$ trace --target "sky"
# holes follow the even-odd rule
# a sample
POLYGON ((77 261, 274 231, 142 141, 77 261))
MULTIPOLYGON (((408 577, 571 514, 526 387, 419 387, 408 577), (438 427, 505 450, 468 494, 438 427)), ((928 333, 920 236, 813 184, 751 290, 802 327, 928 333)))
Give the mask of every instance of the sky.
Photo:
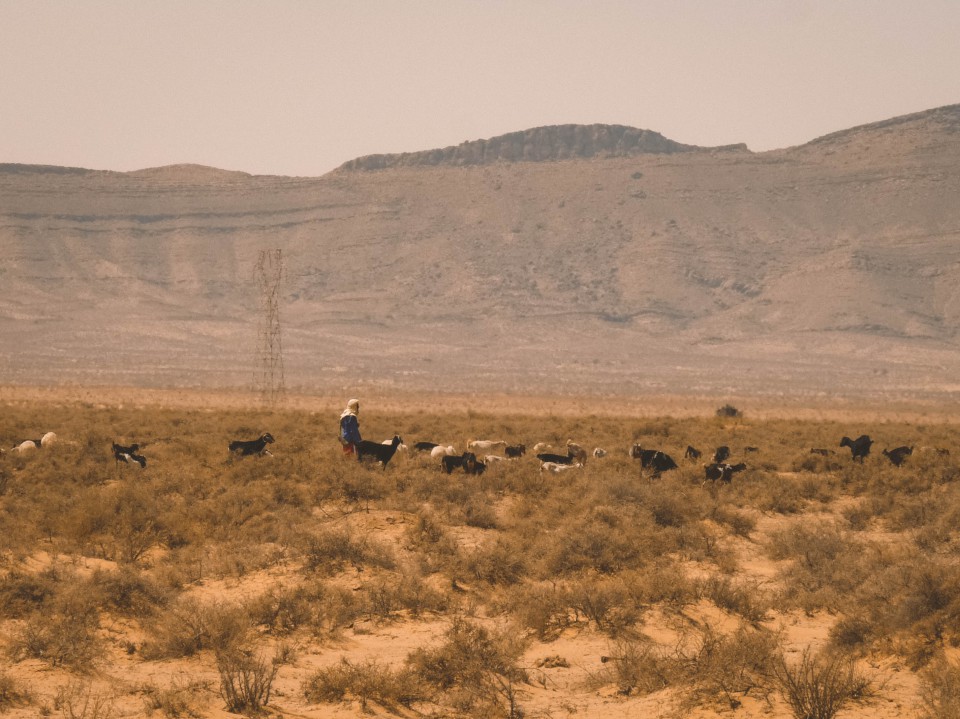
POLYGON ((29 163, 124 171, 186 162, 259 174, 319 176, 361 155, 426 150, 544 125, 606 122, 653 130, 677 142, 709 146, 744 142, 754 151, 796 146, 832 131, 960 102, 960 0, 118 0, 0 0, 0 163, 29 163))

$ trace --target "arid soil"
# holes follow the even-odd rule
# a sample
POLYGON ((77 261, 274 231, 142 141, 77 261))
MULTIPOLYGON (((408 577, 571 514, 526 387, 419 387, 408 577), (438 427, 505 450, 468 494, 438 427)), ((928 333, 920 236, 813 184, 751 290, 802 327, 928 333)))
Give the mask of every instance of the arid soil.
MULTIPOLYGON (((496 610, 497 585, 446 570, 425 573, 423 586, 452 597, 447 610, 415 612, 404 609, 358 617, 328 633, 298 629, 283 635, 259 629, 256 647, 266 656, 290 654, 276 675, 266 715, 275 717, 452 716, 442 701, 393 707, 349 693, 340 701, 309 701, 303 686, 319 669, 368 662, 399 668, 415 650, 441 646, 455 615, 496 632, 505 630, 528 641, 518 661, 527 678, 514 689, 524 717, 729 717, 787 719, 793 716, 780 691, 770 686, 730 694, 678 682, 655 691, 626 690, 611 672, 626 636, 637 636, 668 653, 710 632, 725 636, 747 626, 774 634, 788 663, 797 661, 805 650, 824 650, 846 609, 792 608, 770 598, 783 591, 795 558, 772 558, 770 547, 795 528, 835 526, 874 552, 912 546, 912 533, 895 531, 880 513, 853 526, 851 519, 866 501, 874 474, 892 485, 907 483, 876 453, 862 471, 841 454, 823 465, 808 465, 806 444, 828 437, 835 452, 835 432, 863 428, 888 441, 900 436, 947 445, 960 457, 952 426, 960 417, 955 407, 915 404, 897 406, 783 403, 730 397, 744 417, 722 421, 713 416, 724 399, 659 396, 631 398, 375 393, 362 397, 365 428, 385 436, 394 423, 433 432, 437 426, 457 426, 457 444, 484 427, 508 427, 532 440, 534 433, 558 443, 571 431, 583 442, 620 441, 606 459, 592 459, 581 471, 588 484, 619 482, 653 498, 661 492, 741 513, 746 531, 732 532, 716 519, 702 519, 696 527, 717 546, 678 552, 677 565, 690 581, 724 578, 749 591, 759 610, 732 609, 707 591, 676 604, 653 603, 622 637, 581 616, 544 639, 516 624, 516 614, 496 610), (657 442, 679 459, 683 444, 697 436, 703 443, 726 440, 756 471, 725 487, 702 486, 700 465, 682 464, 678 478, 643 476, 625 453, 630 441, 657 442), (775 483, 799 488, 793 509, 773 508, 760 498, 775 483), (762 444, 756 455, 741 455, 753 443, 762 444)), ((141 486, 149 493, 178 480, 172 475, 195 471, 197 482, 217 482, 220 475, 252 486, 290 464, 294 445, 314 467, 311 482, 321 485, 355 471, 359 480, 435 484, 438 470, 423 460, 402 456, 386 470, 347 466, 322 430, 334 421, 346 397, 289 396, 281 409, 259 408, 257 397, 246 393, 90 387, 49 388, 0 386, 0 439, 7 447, 10 433, 34 426, 40 416, 63 418, 57 451, 84 467, 106 431, 126 439, 157 431, 146 423, 170 422, 191 437, 205 428, 222 434, 223 427, 281 425, 273 455, 240 466, 216 461, 191 471, 196 459, 176 437, 154 440, 150 465, 141 475, 117 470, 108 454, 80 472, 103 479, 87 489, 107 495, 141 486), (309 431, 294 424, 309 421, 309 431)), ((0 711, 13 719, 42 715, 104 719, 141 716, 227 717, 216 662, 210 649, 184 657, 146 658, 145 652, 156 639, 145 620, 104 610, 97 632, 101 654, 84 670, 53 665, 41 655, 0 662, 4 679, 19 689, 0 711)), ((236 605, 301 584, 308 575, 302 557, 287 549, 260 563, 258 546, 246 560, 212 556, 180 590, 180 599, 212 605, 236 605)), ((878 638, 853 650, 857 670, 870 681, 870 692, 844 707, 841 718, 919 719, 923 713, 921 670, 915 657, 878 638)), ((364 507, 330 493, 309 508, 310 524, 396 550, 399 566, 423 563, 411 540, 424 512, 386 497, 364 507)), ((491 468, 488 478, 503 489, 488 495, 495 518, 482 527, 449 516, 443 532, 462 554, 490 545, 518 520, 517 505, 539 500, 524 487, 540 485, 544 498, 579 480, 543 476, 531 456, 491 468)), ((29 551, 8 540, 0 566, 2 577, 62 572, 81 579, 125 567, 111 552, 41 540, 29 551)), ((0 494, 0 518, 9 521, 13 498, 38 473, 67 470, 42 453, 0 460, 6 491, 0 494)), ((376 565, 344 566, 328 580, 358 596, 392 573, 376 565)), ((172 550, 158 544, 134 564, 144 575, 159 576, 172 550)), ((0 639, 11 657, 28 619, 0 618, 0 639)), ((617 575, 586 571, 585 580, 606 588, 617 575)), ((949 482, 932 489, 946 500, 953 495, 949 482)), ((957 652, 945 638, 942 649, 949 658, 957 652)), ((943 473, 945 465, 920 465, 943 473)))

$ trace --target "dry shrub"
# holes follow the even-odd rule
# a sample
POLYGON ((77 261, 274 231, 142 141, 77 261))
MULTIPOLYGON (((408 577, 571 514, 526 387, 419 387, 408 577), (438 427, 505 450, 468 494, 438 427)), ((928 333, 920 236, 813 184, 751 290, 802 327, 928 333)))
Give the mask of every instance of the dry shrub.
POLYGON ((54 596, 58 579, 56 574, 48 572, 36 575, 13 571, 6 575, 0 583, 0 616, 10 618, 22 618, 39 609, 54 596))
POLYGON ((367 711, 369 702, 373 701, 391 711, 399 706, 409 707, 416 702, 426 700, 428 696, 416 672, 408 668, 394 670, 373 659, 354 664, 343 657, 338 664, 319 670, 303 683, 302 689, 307 700, 311 702, 340 702, 351 696, 360 702, 362 710, 367 711))
POLYGON ((326 636, 333 634, 369 613, 369 606, 363 594, 335 584, 329 584, 319 580, 310 580, 292 587, 274 587, 248 601, 244 606, 244 610, 254 624, 265 628, 268 633, 278 636, 284 636, 306 626, 315 636, 326 636))
POLYGON ((658 604, 662 604, 678 611, 686 605, 696 601, 698 593, 697 586, 676 563, 665 561, 661 561, 643 570, 623 573, 621 577, 635 604, 642 607, 658 604))
POLYGON ((807 611, 826 609, 838 611, 849 605, 848 597, 880 568, 886 560, 882 552, 869 552, 867 545, 839 529, 835 524, 828 522, 796 522, 786 529, 771 534, 767 549, 772 559, 793 559, 792 563, 782 571, 782 589, 779 599, 780 603, 789 608, 797 607, 807 611))
POLYGON ((484 496, 474 495, 469 497, 463 505, 462 509, 465 525, 485 529, 496 529, 499 525, 495 509, 492 503, 484 496))
POLYGON ((532 630, 540 641, 549 641, 556 638, 565 629, 572 625, 572 620, 566 591, 553 582, 541 582, 515 586, 501 595, 500 607, 508 612, 514 620, 522 627, 532 630))
POLYGON ((382 499, 395 491, 395 481, 392 475, 388 476, 388 471, 382 471, 376 468, 361 466, 356 462, 344 460, 329 462, 324 468, 324 482, 320 485, 315 501, 320 504, 330 501, 343 503, 368 510, 371 502, 382 499))
POLYGON ((356 567, 371 566, 391 569, 395 567, 396 561, 390 549, 365 537, 357 538, 349 528, 325 530, 305 536, 301 542, 305 568, 310 571, 326 574, 333 574, 341 570, 348 564, 356 567))
POLYGON ((645 640, 621 640, 612 647, 611 655, 600 659, 610 668, 596 679, 602 682, 614 683, 621 694, 648 694, 669 686, 685 687, 688 704, 723 697, 730 708, 737 708, 741 702, 735 695, 745 695, 749 692, 765 694, 771 685, 769 668, 778 646, 778 638, 770 632, 741 626, 731 635, 719 634, 708 624, 696 631, 683 636, 676 646, 667 648, 645 640))
POLYGON ((265 627, 268 633, 280 636, 288 634, 309 622, 313 615, 313 603, 322 597, 322 592, 313 591, 317 585, 310 587, 300 585, 292 588, 274 587, 247 602, 245 606, 247 613, 255 624, 265 627))
MULTIPOLYGON (((248 541, 238 541, 224 540, 213 545, 204 551, 200 562, 195 569, 195 578, 211 577, 220 578, 229 577, 240 578, 249 573, 274 566, 285 560, 286 554, 284 547, 271 543, 252 543, 248 541)), ((182 573, 190 577, 191 567, 182 573)))
POLYGON ((710 518, 719 524, 727 527, 736 535, 748 539, 756 527, 756 519, 748 514, 723 505, 718 504, 711 509, 709 516, 710 518))
POLYGON ((687 671, 692 673, 688 678, 694 689, 694 695, 700 700, 722 696, 729 707, 736 710, 742 702, 735 695, 745 696, 750 692, 763 695, 767 694, 771 686, 770 668, 779 645, 778 637, 770 632, 741 625, 734 633, 725 636, 716 632, 707 624, 696 639, 695 651, 690 654, 687 671))
POLYGON ((875 515, 871 508, 869 503, 865 501, 861 501, 854 505, 844 508, 841 513, 843 517, 847 520, 851 529, 855 531, 862 531, 868 528, 870 521, 875 515))
POLYGON ((779 690, 790 707, 796 719, 831 719, 846 705, 853 701, 867 698, 872 688, 869 680, 857 672, 854 659, 837 654, 814 654, 806 647, 797 663, 789 664, 783 656, 773 663, 773 673, 779 690))
POLYGON ((670 547, 675 548, 675 541, 657 529, 651 517, 642 510, 601 505, 592 508, 584 518, 572 518, 554 529, 552 533, 540 537, 539 553, 544 557, 544 578, 557 575, 579 574, 590 569, 606 575, 642 565, 670 547))
POLYGON ((832 472, 836 472, 844 467, 845 462, 841 461, 842 457, 836 454, 826 456, 813 453, 806 453, 793 459, 790 469, 794 472, 806 472, 821 475, 832 472))
POLYGON ((397 580, 378 580, 364 587, 364 593, 369 614, 374 618, 385 620, 393 619, 402 610, 407 610, 412 617, 418 617, 425 612, 442 612, 449 607, 449 597, 444 593, 431 587, 418 575, 411 573, 405 573, 397 580))
POLYGON ((927 664, 944 642, 957 642, 956 618, 960 613, 960 569, 949 559, 928 556, 908 549, 896 551, 888 549, 861 557, 860 565, 850 570, 860 579, 858 584, 851 583, 845 590, 847 614, 836 623, 831 632, 831 639, 838 647, 851 648, 867 645, 874 640, 882 641, 886 650, 900 653, 914 669, 927 664))
POLYGON ((656 524, 661 527, 681 528, 699 519, 701 515, 700 508, 697 504, 684 494, 675 490, 669 491, 671 487, 670 483, 664 482, 661 491, 652 493, 646 498, 645 505, 650 512, 656 524))
POLYGON ((420 564, 424 573, 455 571, 460 563, 460 551, 456 541, 449 533, 446 525, 434 513, 431 509, 421 507, 417 512, 414 520, 404 531, 405 548, 417 553, 417 560, 420 564))
POLYGON ((873 636, 873 623, 862 616, 846 616, 838 619, 830 629, 829 636, 832 643, 841 650, 853 650, 866 646, 873 636))
POLYGON ((65 666, 80 671, 90 670, 101 651, 101 642, 97 634, 100 625, 98 608, 99 598, 80 582, 64 587, 43 609, 29 615, 11 646, 11 655, 16 660, 29 657, 43 660, 54 666, 65 666))
POLYGON ((170 598, 169 592, 160 586, 153 580, 145 576, 134 567, 129 565, 121 567, 118 571, 96 571, 91 578, 91 584, 96 587, 103 598, 103 604, 122 615, 136 617, 146 617, 159 608, 165 606, 170 598))
POLYGON ((244 610, 237 606, 218 603, 204 603, 192 597, 181 597, 157 616, 146 626, 149 637, 144 645, 143 654, 146 659, 176 658, 191 656, 206 649, 227 653, 246 642, 251 630, 251 620, 244 610))
POLYGON ((216 655, 217 668, 220 676, 220 693, 226 703, 226 711, 256 716, 269 703, 272 685, 280 666, 276 661, 267 662, 262 656, 251 651, 235 648, 224 651, 218 651, 216 655))
POLYGON ((86 623, 75 624, 64 621, 61 616, 37 613, 28 618, 18 635, 12 642, 11 655, 15 661, 25 658, 36 658, 48 662, 53 666, 65 666, 78 671, 88 671, 100 654, 101 645, 96 633, 96 628, 86 623))
POLYGON ((170 719, 177 719, 183 717, 198 719, 204 715, 202 709, 196 706, 198 702, 198 696, 210 690, 209 683, 190 679, 182 675, 175 677, 165 689, 152 685, 146 685, 141 688, 144 698, 144 707, 149 714, 158 711, 170 719))
POLYGON ((601 657, 601 661, 609 667, 596 679, 602 683, 610 682, 615 684, 619 693, 624 695, 649 694, 671 685, 680 671, 680 662, 672 655, 649 641, 621 640, 611 648, 611 655, 601 657))
POLYGON ((416 514, 414 522, 406 529, 405 534, 407 540, 417 547, 437 547, 449 540, 447 530, 444 524, 433 512, 426 508, 421 508, 416 514))
POLYGON ((501 716, 513 718, 523 716, 519 701, 521 693, 519 685, 528 681, 528 676, 518 663, 525 646, 514 635, 492 633, 481 626, 458 617, 445 635, 445 642, 436 648, 416 650, 408 658, 408 664, 422 679, 448 699, 455 710, 474 716, 494 717, 501 716))
POLYGON ((0 715, 7 710, 16 706, 26 704, 32 701, 32 694, 4 670, 0 668, 0 715))
POLYGON ((577 615, 581 615, 595 624, 598 630, 613 636, 619 636, 631 629, 641 618, 643 610, 635 604, 633 595, 620 579, 604 579, 586 578, 572 583, 567 592, 567 602, 577 615))
POLYGON ((738 615, 751 622, 761 622, 766 619, 769 606, 758 585, 752 582, 736 582, 728 577, 711 576, 698 582, 698 593, 712 601, 716 606, 729 612, 738 615))
POLYGON ((112 545, 111 556, 121 562, 137 562, 152 548, 160 543, 164 535, 163 518, 166 513, 162 502, 157 499, 149 485, 137 482, 122 483, 115 492, 105 493, 104 499, 111 513, 110 524, 106 533, 112 545))
MULTIPOLYGON (((753 506, 760 511, 773 512, 781 514, 796 514, 802 511, 805 506, 801 481, 795 478, 779 478, 778 480, 767 484, 751 498, 753 506)), ((802 483, 809 487, 809 482, 802 483)))
POLYGON ((485 544, 466 554, 460 563, 462 571, 475 578, 493 585, 504 586, 511 586, 520 582, 529 572, 528 564, 525 553, 507 539, 499 537, 492 542, 485 544))
POLYGON ((921 674, 921 690, 920 694, 923 707, 923 719, 960 719, 960 667, 941 656, 928 665, 921 674))
POLYGON ((64 719, 111 719, 116 716, 113 697, 94 692, 90 682, 78 680, 58 688, 54 701, 54 708, 60 711, 64 719))

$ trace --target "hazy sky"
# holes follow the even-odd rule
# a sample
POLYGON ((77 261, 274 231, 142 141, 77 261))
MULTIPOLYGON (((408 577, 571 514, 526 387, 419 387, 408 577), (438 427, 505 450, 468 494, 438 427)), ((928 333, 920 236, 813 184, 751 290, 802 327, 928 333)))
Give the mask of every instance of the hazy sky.
POLYGON ((615 123, 655 130, 676 141, 704 145, 744 142, 756 151, 799 144, 835 130, 960 101, 960 0, 341 0, 113 0, 0 0, 0 161, 125 170, 188 162, 261 174, 320 175, 359 155, 429 149, 543 125, 567 123, 615 123))

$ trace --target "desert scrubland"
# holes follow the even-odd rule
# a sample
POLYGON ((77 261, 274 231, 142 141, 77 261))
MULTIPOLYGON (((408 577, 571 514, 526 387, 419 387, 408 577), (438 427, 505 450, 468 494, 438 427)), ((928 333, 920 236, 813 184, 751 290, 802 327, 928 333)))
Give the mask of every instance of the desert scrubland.
POLYGON ((339 404, 294 400, 273 411, 240 401, 118 402, 4 389, 0 419, 1 446, 56 431, 57 444, 23 454, 8 451, 0 461, 0 712, 8 717, 221 717, 244 714, 283 717, 421 716, 526 717, 952 717, 960 713, 958 517, 960 513, 960 448, 949 412, 798 412, 794 416, 740 405, 741 417, 718 417, 704 402, 670 414, 602 403, 472 405, 470 398, 363 400, 360 425, 366 438, 440 442, 464 450, 469 439, 500 439, 529 448, 520 459, 491 463, 482 476, 440 472, 438 461, 402 451, 385 470, 343 459, 335 435, 339 404), (541 473, 531 447, 545 441, 561 453, 568 439, 609 452, 559 476, 541 473), (704 461, 721 444, 748 467, 729 483, 704 482, 704 461), (634 443, 671 454, 680 467, 653 478, 627 452, 634 443), (226 450, 230 440, 256 438, 266 430, 276 438, 270 457, 236 459, 226 450), (876 441, 865 463, 854 463, 839 438, 866 433, 876 441), (140 444, 146 468, 115 463, 112 442, 140 444), (902 467, 892 466, 881 450, 901 445, 915 448, 902 467), (683 459, 688 444, 704 452, 697 462, 683 459))

